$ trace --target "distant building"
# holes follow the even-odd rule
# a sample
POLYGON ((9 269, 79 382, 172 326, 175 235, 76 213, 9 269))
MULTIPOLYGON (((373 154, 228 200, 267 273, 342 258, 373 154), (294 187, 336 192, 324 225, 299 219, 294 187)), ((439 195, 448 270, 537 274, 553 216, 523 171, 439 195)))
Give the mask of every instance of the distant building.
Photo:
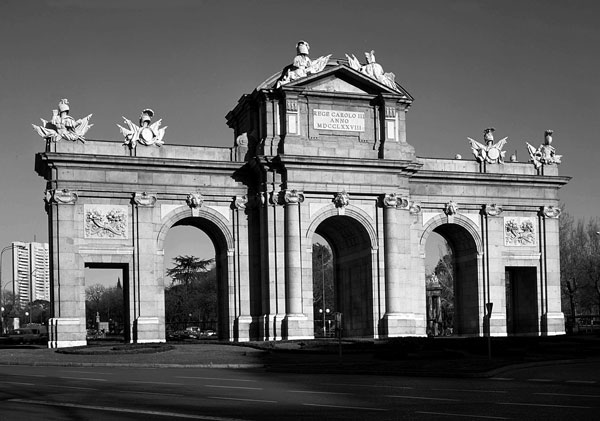
POLYGON ((27 242, 13 242, 13 268, 14 292, 18 296, 19 306, 24 307, 30 302, 37 300, 50 300, 49 252, 49 247, 48 243, 27 242))

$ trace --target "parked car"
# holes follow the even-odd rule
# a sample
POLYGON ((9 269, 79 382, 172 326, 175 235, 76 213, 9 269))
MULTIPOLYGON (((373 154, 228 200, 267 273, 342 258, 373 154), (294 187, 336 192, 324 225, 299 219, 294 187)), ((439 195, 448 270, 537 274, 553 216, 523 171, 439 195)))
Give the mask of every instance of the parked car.
POLYGON ((43 343, 48 341, 48 335, 46 327, 23 327, 15 330, 8 335, 9 339, 12 343, 22 344, 43 343))

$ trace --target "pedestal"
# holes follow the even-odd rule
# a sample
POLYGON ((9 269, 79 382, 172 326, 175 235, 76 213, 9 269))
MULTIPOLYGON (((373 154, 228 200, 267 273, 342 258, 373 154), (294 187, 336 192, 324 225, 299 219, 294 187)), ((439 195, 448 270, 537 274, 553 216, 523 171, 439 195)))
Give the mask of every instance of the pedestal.
POLYGON ((380 330, 382 338, 398 337, 403 336, 413 336, 426 337, 426 321, 424 315, 418 315, 411 313, 388 313, 382 318, 381 323, 382 325, 380 330))
POLYGON ((164 331, 160 325, 158 317, 140 317, 135 321, 134 328, 134 333, 133 337, 135 343, 156 343, 160 342, 162 343, 166 342, 164 331))
POLYGON ((290 340, 310 339, 314 339, 314 329, 307 316, 303 314, 296 315, 286 315, 283 325, 283 339, 290 340))
POLYGON ((48 348, 61 348, 81 346, 87 345, 86 335, 87 335, 85 319, 81 318, 51 318, 48 323, 49 329, 49 335, 48 348))

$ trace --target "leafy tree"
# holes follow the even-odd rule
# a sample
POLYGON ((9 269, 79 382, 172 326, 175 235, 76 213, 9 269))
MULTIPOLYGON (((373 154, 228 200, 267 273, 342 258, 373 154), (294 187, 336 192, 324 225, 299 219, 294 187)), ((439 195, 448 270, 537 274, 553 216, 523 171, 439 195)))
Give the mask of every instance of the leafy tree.
POLYGON ((315 243, 313 246, 312 260, 313 274, 313 308, 315 321, 323 320, 323 314, 318 311, 323 310, 330 309, 331 315, 336 309, 336 300, 333 271, 333 259, 330 247, 326 244, 315 243), (323 291, 325 296, 323 299, 323 291))
POLYGON ((171 277, 171 284, 165 288, 165 310, 167 324, 183 327, 192 321, 217 321, 217 282, 216 269, 214 265, 214 259, 202 259, 192 256, 178 256, 173 259, 174 266, 166 271, 167 276, 171 277))

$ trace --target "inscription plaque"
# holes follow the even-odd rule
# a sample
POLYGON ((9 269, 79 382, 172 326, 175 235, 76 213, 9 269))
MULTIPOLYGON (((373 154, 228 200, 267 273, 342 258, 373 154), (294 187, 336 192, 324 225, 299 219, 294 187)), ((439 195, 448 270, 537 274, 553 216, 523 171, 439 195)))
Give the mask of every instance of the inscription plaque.
POLYGON ((313 126, 315 129, 322 130, 349 131, 360 132, 365 132, 365 113, 363 112, 336 110, 331 110, 313 109, 313 126))

